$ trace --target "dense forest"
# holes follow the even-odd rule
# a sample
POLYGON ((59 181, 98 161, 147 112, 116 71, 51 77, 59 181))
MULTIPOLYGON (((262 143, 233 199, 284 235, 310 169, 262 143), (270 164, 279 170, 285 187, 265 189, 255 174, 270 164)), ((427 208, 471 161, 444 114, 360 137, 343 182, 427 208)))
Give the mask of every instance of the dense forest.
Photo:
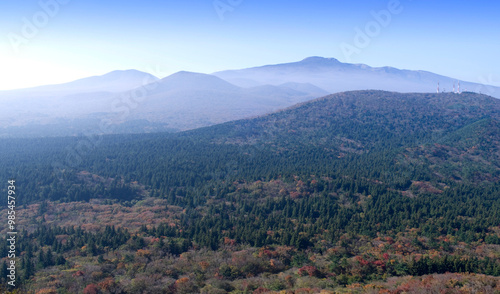
MULTIPOLYGON (((268 115, 180 133, 137 134, 0 140, 0 190, 7 196, 7 180, 16 179, 16 219, 18 231, 18 291, 32 293, 265 293, 380 293, 404 293, 418 288, 445 293, 493 293, 500 290, 500 100, 473 93, 405 94, 377 91, 358 91, 331 95, 268 115)), ((0 280, 7 290, 7 241, 0 245, 3 266, 0 280)), ((8 202, 3 201, 0 216, 7 221, 8 202)))

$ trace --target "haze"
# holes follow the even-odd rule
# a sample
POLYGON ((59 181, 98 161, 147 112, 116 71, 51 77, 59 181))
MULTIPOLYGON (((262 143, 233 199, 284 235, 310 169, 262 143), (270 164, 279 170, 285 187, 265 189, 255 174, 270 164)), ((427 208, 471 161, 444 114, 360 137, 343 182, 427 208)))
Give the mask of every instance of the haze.
POLYGON ((335 57, 342 62, 363 63, 372 66, 391 66, 403 69, 424 70, 472 82, 500 86, 500 61, 496 56, 500 49, 500 44, 497 37, 500 24, 497 14, 499 3, 489 1, 399 1, 272 1, 152 1, 66 1, 31 1, 21 3, 3 0, 0 6, 0 90, 13 89, 66 82, 90 76, 101 75, 115 70, 136 69, 162 78, 181 70, 205 73, 301 60, 309 56, 335 57), (375 19, 373 12, 387 11, 391 5, 398 8, 378 29, 372 26, 371 37, 359 46, 355 46, 355 38, 360 29, 362 33, 375 19), (352 45, 357 49, 354 54, 346 54, 345 44, 352 45))

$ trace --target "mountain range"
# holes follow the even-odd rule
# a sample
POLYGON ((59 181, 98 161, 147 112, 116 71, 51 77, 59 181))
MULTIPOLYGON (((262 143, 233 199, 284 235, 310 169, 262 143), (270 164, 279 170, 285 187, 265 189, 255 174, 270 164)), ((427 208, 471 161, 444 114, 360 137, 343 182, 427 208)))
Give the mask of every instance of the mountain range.
MULTIPOLYGON (((137 70, 116 71, 100 76, 91 77, 63 84, 0 92, 0 102, 9 104, 9 108, 0 108, 0 137, 29 137, 73 135, 104 132, 98 127, 103 121, 111 122, 112 127, 106 130, 112 133, 137 133, 163 131, 177 131, 197 128, 249 117, 258 116, 333 93, 353 90, 374 89, 403 92, 435 92, 438 83, 449 92, 458 80, 428 72, 403 70, 387 67, 373 68, 366 65, 342 63, 333 58, 311 57, 298 62, 219 72, 210 75, 182 71, 161 79, 137 70)), ((461 81, 461 89, 482 92, 500 99, 500 88, 461 81)))
MULTIPOLYGON (((270 65, 239 70, 230 70, 217 72, 213 74, 237 85, 245 87, 266 84, 281 84, 287 82, 311 83, 331 93, 358 90, 367 90, 371 89, 401 92, 427 92, 432 93, 437 91, 438 82, 441 86, 441 91, 453 92, 453 86, 458 92, 458 79, 448 77, 425 71, 417 70, 403 70, 391 67, 373 67, 363 64, 357 64, 343 63, 334 58, 310 57, 298 62, 270 65)), ((463 81, 461 81, 461 89, 479 93, 481 92, 500 99, 500 88, 463 81)))
MULTIPOLYGON (((299 293, 361 293, 387 292, 408 293, 413 289, 436 293, 456 290, 458 284, 467 293, 485 293, 498 286, 500 237, 498 225, 500 221, 500 99, 475 93, 403 93, 370 90, 337 93, 308 101, 269 114, 176 133, 116 134, 102 136, 98 142, 85 137, 0 139, 0 179, 16 178, 16 225, 20 228, 18 248, 25 248, 18 269, 22 276, 21 284, 32 293, 56 293, 56 289, 71 289, 76 293, 245 293, 250 288, 252 293, 279 293, 287 288, 299 293), (437 283, 431 288, 428 281, 437 283)), ((242 89, 211 76, 180 72, 149 91, 163 93, 169 82, 181 85, 186 78, 197 79, 204 91, 223 90, 231 93, 242 89)), ((8 244, 4 241, 0 251, 8 252, 8 244)), ((8 209, 6 201, 3 210, 6 218, 8 209)), ((13 188, 4 187, 4 195, 13 188)))

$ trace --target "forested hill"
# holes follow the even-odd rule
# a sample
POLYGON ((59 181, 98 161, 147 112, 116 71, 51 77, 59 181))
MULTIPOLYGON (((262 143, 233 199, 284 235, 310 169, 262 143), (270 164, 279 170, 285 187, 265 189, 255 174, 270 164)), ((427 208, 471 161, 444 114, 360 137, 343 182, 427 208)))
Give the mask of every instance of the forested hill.
MULTIPOLYGON (((0 179, 16 179, 18 227, 20 231, 19 248, 23 252, 20 273, 22 284, 33 291, 57 286, 79 292, 93 284, 96 293, 146 293, 243 293, 314 287, 329 289, 387 281, 388 277, 466 272, 500 277, 500 230, 500 100, 472 93, 406 94, 377 91, 359 91, 335 94, 268 115, 175 134, 112 135, 100 137, 77 137, 0 140, 0 179)), ((494 286, 487 278, 468 277, 477 293, 494 286)), ((383 284, 376 287, 395 290, 400 287, 383 284)), ((0 216, 7 219, 7 209, 1 209, 0 216)), ((6 243, 0 246, 0 252, 7 252, 6 243)), ((463 281, 466 276, 452 277, 463 281)), ((459 284, 449 281, 452 288, 459 284)))
POLYGON ((500 181, 500 100, 472 93, 452 94, 406 94, 378 91, 356 91, 331 95, 265 116, 232 122, 177 134, 114 135, 99 137, 80 137, 33 139, 12 139, 0 141, 2 172, 4 177, 17 177, 25 180, 26 193, 25 200, 59 200, 99 198, 112 193, 105 186, 94 192, 85 190, 86 185, 77 189, 74 185, 81 180, 80 172, 88 172, 107 179, 115 179, 114 184, 120 186, 137 180, 149 193, 162 197, 174 188, 189 189, 194 187, 215 185, 219 180, 246 180, 271 179, 286 176, 315 174, 329 176, 348 176, 382 181, 395 188, 407 189, 413 181, 459 182, 474 183, 500 181))
POLYGON ((357 159, 369 159, 383 154, 393 156, 387 161, 365 166, 362 170, 386 169, 388 164, 394 168, 398 165, 404 165, 406 169, 417 165, 423 168, 432 170, 432 176, 436 175, 444 179, 479 181, 498 181, 500 168, 500 99, 474 93, 406 94, 378 91, 355 91, 330 95, 311 102, 304 103, 273 114, 252 119, 237 121, 184 133, 183 136, 203 138, 216 144, 223 144, 245 147, 267 148, 276 154, 295 154, 305 147, 316 154, 328 154, 337 159, 348 157, 345 161, 347 166, 354 164, 357 159))
POLYGON ((213 137, 227 143, 244 144, 255 143, 256 141, 274 143, 288 143, 332 147, 351 142, 360 152, 381 148, 395 144, 401 146, 408 144, 435 140, 483 119, 491 119, 493 124, 500 119, 500 100, 490 97, 473 93, 406 94, 378 91, 355 91, 335 94, 297 105, 279 112, 253 119, 236 121, 213 127, 196 130, 184 134, 198 136, 213 137))

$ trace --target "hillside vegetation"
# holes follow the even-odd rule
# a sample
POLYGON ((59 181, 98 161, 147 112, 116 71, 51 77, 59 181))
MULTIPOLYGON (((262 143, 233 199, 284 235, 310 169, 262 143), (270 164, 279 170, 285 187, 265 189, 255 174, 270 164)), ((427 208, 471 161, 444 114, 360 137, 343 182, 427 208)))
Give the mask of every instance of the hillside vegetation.
MULTIPOLYGON (((74 137, 0 140, 0 179, 16 178, 18 198, 20 282, 24 291, 48 293, 281 293, 410 293, 417 288, 446 293, 493 293, 500 290, 500 100, 472 93, 452 94, 403 94, 379 91, 357 91, 331 95, 268 115, 175 134, 114 135, 97 138, 74 137)), ((0 249, 6 254, 7 244, 1 244, 0 249)), ((6 218, 8 213, 3 209, 0 216, 6 218)))

